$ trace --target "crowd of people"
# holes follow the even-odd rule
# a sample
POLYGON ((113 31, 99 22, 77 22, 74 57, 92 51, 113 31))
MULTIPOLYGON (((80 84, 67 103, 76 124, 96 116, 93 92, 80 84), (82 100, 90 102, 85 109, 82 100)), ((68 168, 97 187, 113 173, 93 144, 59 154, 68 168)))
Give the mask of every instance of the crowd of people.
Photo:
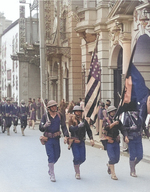
MULTIPOLYGON (((20 120, 21 127, 21 131, 23 136, 25 135, 24 133, 25 129, 27 126, 28 124, 29 128, 30 128, 34 129, 36 120, 39 119, 40 121, 42 115, 44 114, 44 108, 43 103, 42 103, 40 98, 37 99, 37 103, 36 100, 33 98, 29 98, 27 105, 24 100, 21 100, 20 105, 18 105, 18 102, 12 100, 12 98, 8 97, 6 98, 2 98, 2 101, 0 101, 0 123, 1 129, 3 133, 6 131, 7 131, 7 135, 10 135, 10 127, 13 127, 13 131, 16 133, 17 133, 17 129, 18 121, 20 120)), ((43 102, 47 103, 47 99, 43 102)))

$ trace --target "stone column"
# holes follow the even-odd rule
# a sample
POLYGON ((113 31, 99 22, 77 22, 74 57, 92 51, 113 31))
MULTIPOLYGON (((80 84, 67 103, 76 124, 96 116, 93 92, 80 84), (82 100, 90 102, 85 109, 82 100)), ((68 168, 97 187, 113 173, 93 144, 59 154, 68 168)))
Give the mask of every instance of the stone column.
POLYGON ((100 63, 101 73, 101 99, 104 103, 106 100, 106 99, 110 99, 112 102, 112 104, 114 99, 113 90, 113 70, 108 68, 109 58, 109 41, 108 36, 109 38, 109 32, 106 30, 101 30, 99 38, 98 47, 98 59, 100 63))
POLYGON ((126 40, 124 41, 122 41, 123 47, 123 61, 122 70, 122 74, 126 74, 129 64, 131 55, 131 42, 129 39, 128 41, 126 40))
POLYGON ((73 11, 75 11, 75 7, 78 5, 73 4, 71 0, 69 3, 68 20, 68 29, 70 33, 69 45, 71 49, 70 59, 69 74, 69 101, 74 100, 74 101, 78 101, 79 97, 81 97, 82 77, 81 73, 82 75, 81 69, 82 71, 81 64, 81 46, 80 48, 81 41, 74 29, 76 26, 77 21, 75 19, 72 14, 73 11))
POLYGON ((28 80, 28 66, 29 68, 28 62, 24 61, 20 61, 19 66, 19 74, 21 74, 19 77, 19 98, 20 100, 24 99, 27 104, 29 96, 28 89, 29 85, 27 84, 29 83, 28 80))
POLYGON ((45 65, 45 27, 44 12, 44 1, 39 1, 39 31, 40 47, 40 77, 41 93, 41 98, 45 99, 46 97, 46 86, 45 65))

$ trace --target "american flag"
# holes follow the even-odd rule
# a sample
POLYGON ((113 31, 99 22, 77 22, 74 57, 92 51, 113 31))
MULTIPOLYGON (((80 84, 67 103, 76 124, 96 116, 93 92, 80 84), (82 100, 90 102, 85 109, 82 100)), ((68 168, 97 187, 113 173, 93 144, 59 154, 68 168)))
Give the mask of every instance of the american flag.
POLYGON ((101 84, 100 79, 101 73, 100 66, 98 60, 98 59, 97 55, 95 50, 93 55, 90 66, 90 69, 89 73, 86 87, 85 100, 85 110, 84 108, 85 118, 89 117, 88 118, 95 122, 96 117, 98 112, 98 102, 100 94, 100 86, 101 84))

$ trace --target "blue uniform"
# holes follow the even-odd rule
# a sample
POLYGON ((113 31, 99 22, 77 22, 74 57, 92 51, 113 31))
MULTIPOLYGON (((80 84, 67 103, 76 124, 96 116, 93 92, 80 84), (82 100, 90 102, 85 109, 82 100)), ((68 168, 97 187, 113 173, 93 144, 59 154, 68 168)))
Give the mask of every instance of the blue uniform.
POLYGON ((19 111, 19 107, 17 105, 13 105, 12 112, 12 118, 14 126, 17 126, 18 124, 18 119, 19 111))
MULTIPOLYGON (((77 143, 73 142, 72 145, 72 151, 74 159, 73 158, 74 165, 79 165, 81 164, 85 161, 86 157, 85 142, 85 137, 86 131, 90 140, 93 139, 92 132, 88 123, 85 119, 84 122, 84 127, 78 127, 78 125, 76 126, 74 126, 70 124, 69 129, 69 130, 71 133, 71 137, 75 138, 81 141, 79 142, 81 143, 77 143)), ((80 122, 76 119, 79 125, 80 122)))
POLYGON ((21 124, 21 128, 24 128, 25 129, 27 125, 27 117, 28 111, 28 107, 24 106, 26 105, 21 105, 19 109, 19 113, 21 124))
POLYGON ((12 113, 13 107, 10 103, 8 106, 7 102, 3 107, 3 110, 5 122, 5 127, 10 128, 12 123, 12 113))
MULTIPOLYGON (((50 126, 49 126, 45 128, 44 125, 46 123, 47 119, 47 115, 45 114, 44 114, 41 120, 41 122, 39 126, 40 131, 44 132, 44 135, 49 134, 47 133, 54 134, 60 131, 60 126, 61 124, 61 128, 63 132, 64 137, 69 135, 67 129, 65 122, 62 116, 60 118, 60 115, 56 114, 56 116, 54 118, 52 117, 48 114, 49 118, 51 122, 50 126)), ((48 162, 51 163, 56 163, 60 156, 60 140, 59 142, 60 136, 55 136, 57 137, 51 138, 49 137, 47 142, 45 144, 46 151, 48 158, 48 162)))
POLYGON ((112 119, 114 118, 109 115, 108 120, 106 119, 105 118, 103 122, 104 130, 106 131, 105 135, 106 133, 106 138, 109 137, 112 142, 108 141, 110 140, 108 138, 107 145, 107 153, 109 158, 109 162, 110 166, 112 163, 112 165, 118 163, 120 158, 120 144, 119 146, 120 140, 118 139, 119 133, 119 129, 124 136, 125 136, 125 129, 124 131, 123 126, 120 120, 119 123, 120 124, 113 126, 115 127, 110 128, 110 126, 113 122, 114 120, 112 119))
POLYGON ((143 130, 142 127, 142 123, 143 123, 141 118, 139 116, 136 120, 131 114, 130 116, 127 112, 125 115, 124 125, 124 129, 125 128, 127 132, 126 136, 128 137, 129 141, 128 145, 130 156, 130 161, 134 161, 137 157, 138 162, 139 161, 143 158, 143 151, 142 138, 142 134, 143 130), (135 129, 132 129, 132 125, 134 124, 136 125, 135 129))

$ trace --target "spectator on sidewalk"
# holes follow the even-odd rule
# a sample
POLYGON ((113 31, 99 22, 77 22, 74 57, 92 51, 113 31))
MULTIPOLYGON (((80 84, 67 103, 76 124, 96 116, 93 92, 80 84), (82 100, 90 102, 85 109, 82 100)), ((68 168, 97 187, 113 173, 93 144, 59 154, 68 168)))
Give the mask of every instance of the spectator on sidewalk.
POLYGON ((82 98, 79 98, 80 102, 80 106, 82 109, 83 111, 84 109, 84 102, 82 98))
MULTIPOLYGON (((102 136, 102 128, 104 116, 104 111, 106 111, 105 107, 105 103, 102 102, 100 105, 100 107, 98 113, 99 127, 98 126, 99 130, 98 128, 98 134, 95 135, 99 135, 100 139, 102 136)), ((106 113, 105 112, 105 114, 106 114, 106 113)))
POLYGON ((65 113, 66 108, 66 103, 64 99, 62 99, 62 100, 59 107, 60 112, 65 120, 66 120, 66 118, 65 114, 66 112, 65 113))
POLYGON ((30 119, 32 123, 32 129, 34 129, 36 120, 36 111, 33 105, 31 111, 30 119))
POLYGON ((69 104, 68 109, 68 113, 72 114, 73 113, 73 109, 75 105, 74 101, 71 101, 69 104))
POLYGON ((111 101, 110 100, 106 100, 106 106, 105 104, 106 111, 111 104, 111 101))

